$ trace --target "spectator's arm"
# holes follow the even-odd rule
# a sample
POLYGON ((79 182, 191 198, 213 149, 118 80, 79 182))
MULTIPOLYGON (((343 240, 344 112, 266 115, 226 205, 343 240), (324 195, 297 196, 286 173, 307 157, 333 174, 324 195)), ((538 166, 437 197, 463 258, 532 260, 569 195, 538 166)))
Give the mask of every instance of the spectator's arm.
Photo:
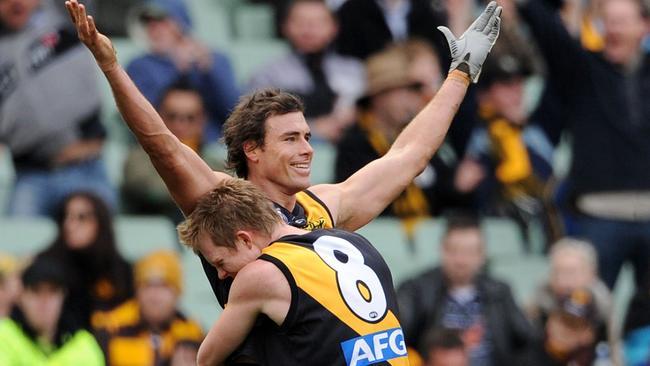
POLYGON ((568 80, 574 79, 579 68, 583 65, 582 60, 584 53, 578 40, 572 37, 567 30, 558 13, 552 10, 548 4, 544 1, 538 0, 522 0, 518 7, 521 18, 528 24, 533 35, 536 40, 548 66, 550 72, 553 76, 568 80))
POLYGON ((189 214, 193 209, 198 199, 220 182, 231 177, 223 173, 213 172, 210 168, 193 150, 181 143, 177 137, 172 134, 154 108, 140 92, 118 62, 112 45, 109 39, 97 31, 93 18, 87 16, 84 7, 75 0, 65 2, 80 38, 90 50, 107 79, 111 87, 119 110, 127 124, 147 153, 156 169, 165 182, 173 198, 185 214, 189 214))

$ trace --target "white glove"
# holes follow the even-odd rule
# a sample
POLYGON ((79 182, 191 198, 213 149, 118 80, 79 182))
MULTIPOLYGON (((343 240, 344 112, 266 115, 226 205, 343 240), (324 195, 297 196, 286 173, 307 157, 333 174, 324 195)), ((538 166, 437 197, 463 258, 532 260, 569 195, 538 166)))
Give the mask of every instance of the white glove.
POLYGON ((494 44, 499 34, 500 26, 500 15, 503 7, 497 5, 495 1, 491 1, 483 12, 458 39, 453 34, 447 27, 441 26, 437 27, 444 35, 450 47, 452 61, 451 63, 450 72, 458 68, 468 73, 472 82, 477 83, 483 63, 494 44))

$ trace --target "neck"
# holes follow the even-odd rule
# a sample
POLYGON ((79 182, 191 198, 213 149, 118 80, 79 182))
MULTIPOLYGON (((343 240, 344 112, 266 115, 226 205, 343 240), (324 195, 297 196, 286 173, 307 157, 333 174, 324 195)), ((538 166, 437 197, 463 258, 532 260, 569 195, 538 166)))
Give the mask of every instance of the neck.
POLYGON ((288 192, 284 187, 280 187, 275 183, 265 179, 261 179, 253 175, 249 175, 248 180, 254 184, 264 192, 267 197, 272 201, 290 211, 292 211, 296 203, 296 198, 295 194, 298 192, 288 192))
POLYGON ((282 237, 289 235, 301 235, 309 232, 303 229, 297 228, 284 223, 279 223, 273 231, 271 235, 271 242, 275 241, 282 237))

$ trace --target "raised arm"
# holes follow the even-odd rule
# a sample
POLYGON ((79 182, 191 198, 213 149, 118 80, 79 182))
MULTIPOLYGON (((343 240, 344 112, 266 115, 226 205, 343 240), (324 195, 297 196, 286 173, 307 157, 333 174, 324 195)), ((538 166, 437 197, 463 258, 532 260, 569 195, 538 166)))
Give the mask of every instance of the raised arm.
POLYGON ((412 182, 415 177, 423 171, 432 157, 444 140, 445 136, 471 81, 477 81, 483 63, 499 34, 501 7, 492 1, 482 13, 460 38, 456 39, 447 27, 439 27, 447 39, 450 46, 452 61, 450 72, 437 94, 400 134, 386 155, 370 163, 343 182, 335 185, 322 185, 311 188, 328 206, 335 217, 337 227, 353 230, 360 228, 378 215, 412 182))
POLYGON ((110 85, 119 111, 130 129, 149 156, 154 166, 164 181, 174 200, 185 214, 189 214, 193 209, 197 200, 222 180, 230 178, 227 174, 215 172, 193 151, 172 134, 154 108, 140 92, 118 62, 112 43, 106 36, 98 32, 93 18, 87 15, 84 5, 75 0, 71 0, 64 3, 77 30, 79 38, 91 52, 110 85))

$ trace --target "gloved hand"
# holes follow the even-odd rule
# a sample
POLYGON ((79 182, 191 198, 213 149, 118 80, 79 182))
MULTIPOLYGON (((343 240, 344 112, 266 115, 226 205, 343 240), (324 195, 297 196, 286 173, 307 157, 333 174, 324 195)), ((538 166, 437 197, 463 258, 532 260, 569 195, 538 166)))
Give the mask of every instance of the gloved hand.
POLYGON ((503 7, 497 5, 495 1, 491 1, 483 12, 458 39, 453 34, 447 27, 441 26, 437 27, 445 36, 450 48, 452 60, 450 70, 450 72, 456 69, 466 72, 469 76, 473 83, 477 83, 483 63, 495 42, 499 34, 500 26, 500 15, 503 7))

